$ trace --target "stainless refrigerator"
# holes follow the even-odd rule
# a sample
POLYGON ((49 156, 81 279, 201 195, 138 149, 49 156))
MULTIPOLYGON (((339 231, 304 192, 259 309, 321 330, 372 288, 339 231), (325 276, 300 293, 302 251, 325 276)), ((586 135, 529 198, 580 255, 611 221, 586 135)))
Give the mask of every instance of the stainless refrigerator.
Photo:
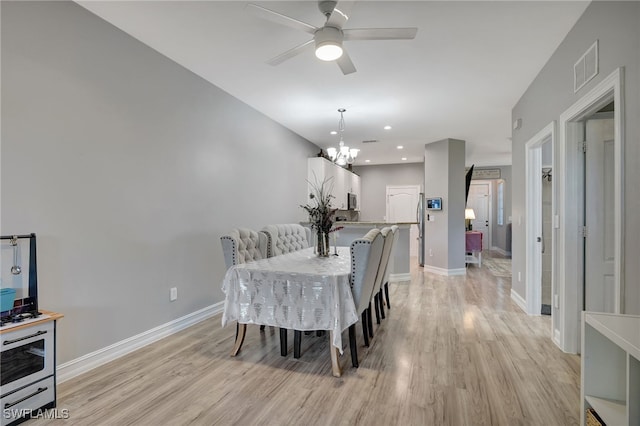
POLYGON ((425 214, 424 197, 424 193, 420 193, 417 208, 416 220, 418 225, 418 258, 420 266, 424 266, 425 260, 424 244, 425 226, 425 214))

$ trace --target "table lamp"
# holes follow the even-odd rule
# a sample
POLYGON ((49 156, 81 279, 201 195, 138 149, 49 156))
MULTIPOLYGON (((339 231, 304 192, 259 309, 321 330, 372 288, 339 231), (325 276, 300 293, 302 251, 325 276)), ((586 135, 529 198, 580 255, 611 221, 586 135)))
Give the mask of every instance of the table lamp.
POLYGON ((476 218, 475 215, 474 210, 471 208, 466 208, 465 211, 465 218, 466 228, 467 232, 472 230, 472 226, 471 221, 472 220, 476 218))

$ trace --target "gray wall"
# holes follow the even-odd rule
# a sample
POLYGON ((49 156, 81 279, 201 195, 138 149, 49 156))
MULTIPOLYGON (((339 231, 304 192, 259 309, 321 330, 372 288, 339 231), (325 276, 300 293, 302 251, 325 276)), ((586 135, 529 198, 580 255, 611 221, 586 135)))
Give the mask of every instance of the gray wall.
POLYGON ((464 220, 465 198, 465 141, 453 139, 446 139, 425 145, 424 184, 426 198, 437 197, 442 197, 442 210, 428 212, 435 220, 425 222, 425 267, 432 267, 447 271, 465 268, 465 224, 464 220))
POLYGON ((234 226, 259 228, 268 223, 296 222, 305 218, 299 206, 305 202, 308 157, 319 151, 317 147, 71 2, 2 2, 2 86, 1 233, 37 233, 40 307, 65 314, 59 325, 58 362, 65 362, 224 300, 220 289, 225 267, 218 237, 234 226), (178 286, 178 301, 169 303, 169 287, 178 286))
POLYGON ((522 118, 522 128, 513 132, 513 196, 512 201, 513 213, 513 290, 525 299, 525 281, 517 282, 517 272, 522 271, 522 277, 526 276, 525 265, 525 143, 553 120, 559 120, 560 115, 618 67, 624 67, 625 144, 624 161, 624 190, 625 210, 623 214, 625 234, 632 237, 625 238, 624 280, 626 313, 640 314, 640 283, 637 279, 640 274, 640 262, 635 261, 640 250, 640 241, 633 236, 640 235, 640 219, 636 212, 640 210, 640 95, 640 2, 592 2, 516 105, 512 112, 512 119, 522 118), (573 90, 573 65, 597 38, 599 45, 599 74, 575 94, 573 90))
POLYGON ((378 165, 354 167, 353 171, 361 177, 361 209, 359 217, 359 221, 384 221, 386 213, 386 189, 387 185, 418 185, 423 187, 424 181, 424 163, 409 163, 407 164, 378 165))

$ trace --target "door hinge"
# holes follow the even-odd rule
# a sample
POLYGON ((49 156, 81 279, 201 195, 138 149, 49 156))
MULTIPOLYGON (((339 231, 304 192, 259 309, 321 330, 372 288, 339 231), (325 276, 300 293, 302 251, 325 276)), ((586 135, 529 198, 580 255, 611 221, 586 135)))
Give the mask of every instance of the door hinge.
POLYGON ((581 148, 583 153, 586 153, 587 151, 587 142, 586 140, 582 142, 582 148, 581 148))
POLYGON ((582 237, 585 238, 587 237, 587 226, 583 226, 582 229, 582 237))

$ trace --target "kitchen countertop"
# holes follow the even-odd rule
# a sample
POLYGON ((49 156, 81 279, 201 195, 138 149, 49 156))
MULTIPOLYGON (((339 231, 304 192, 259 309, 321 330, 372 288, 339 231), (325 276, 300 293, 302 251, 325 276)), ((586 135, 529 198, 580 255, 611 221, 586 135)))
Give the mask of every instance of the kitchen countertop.
POLYGON ((380 222, 374 221, 359 221, 355 222, 347 221, 336 221, 333 225, 359 225, 366 226, 389 225, 408 225, 417 224, 417 222, 390 222, 378 221, 380 222))

